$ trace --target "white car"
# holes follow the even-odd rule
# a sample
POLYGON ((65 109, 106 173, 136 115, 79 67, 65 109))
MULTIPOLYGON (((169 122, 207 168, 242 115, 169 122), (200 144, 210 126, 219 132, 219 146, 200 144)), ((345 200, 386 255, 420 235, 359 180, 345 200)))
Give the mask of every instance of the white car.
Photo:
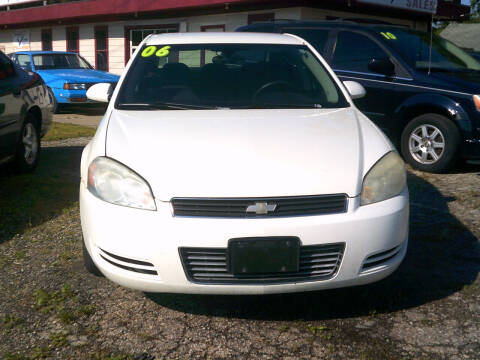
POLYGON ((101 274, 121 285, 148 292, 223 294, 260 294, 307 291, 365 284, 385 278, 399 266, 407 251, 409 204, 404 165, 394 148, 381 131, 355 107, 351 99, 364 95, 364 89, 355 82, 341 83, 315 49, 301 38, 291 35, 248 33, 184 33, 153 35, 145 39, 127 66, 112 95, 110 84, 96 84, 86 93, 91 100, 111 101, 94 138, 84 149, 81 164, 80 202, 85 264, 90 272, 101 274))

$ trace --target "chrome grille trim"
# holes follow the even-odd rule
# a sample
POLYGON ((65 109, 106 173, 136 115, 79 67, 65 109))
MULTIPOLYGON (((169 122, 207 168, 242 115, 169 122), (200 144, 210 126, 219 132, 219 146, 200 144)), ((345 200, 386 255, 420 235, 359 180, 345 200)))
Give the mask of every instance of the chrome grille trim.
POLYGON ((207 217, 224 217, 235 218, 268 217, 303 216, 342 213, 347 212, 348 198, 346 194, 333 194, 329 195, 300 196, 288 197, 270 197, 258 198, 254 197, 246 198, 172 198, 171 202, 174 212, 174 216, 207 217), (274 211, 271 211, 266 214, 247 213, 247 208, 258 203, 273 204, 277 205, 274 211))
POLYGON ((402 244, 391 249, 374 254, 367 257, 364 261, 361 271, 364 271, 369 270, 375 267, 380 266, 394 257, 399 253, 402 247, 402 244))
POLYGON ((326 280, 332 278, 337 272, 340 266, 343 256, 345 247, 345 243, 336 243, 332 244, 300 246, 300 266, 298 272, 277 274, 253 274, 238 276, 228 272, 227 267, 228 248, 179 248, 179 253, 187 279, 192 282, 202 284, 259 284, 303 282, 307 281, 326 280))

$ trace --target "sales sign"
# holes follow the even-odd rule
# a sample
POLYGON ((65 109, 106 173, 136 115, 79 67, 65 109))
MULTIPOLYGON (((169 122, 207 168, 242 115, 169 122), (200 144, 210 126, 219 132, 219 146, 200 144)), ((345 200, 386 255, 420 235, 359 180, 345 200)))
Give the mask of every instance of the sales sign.
POLYGON ((419 12, 435 14, 437 9, 437 0, 356 0, 360 3, 365 3, 378 5, 400 9, 409 10, 419 12))

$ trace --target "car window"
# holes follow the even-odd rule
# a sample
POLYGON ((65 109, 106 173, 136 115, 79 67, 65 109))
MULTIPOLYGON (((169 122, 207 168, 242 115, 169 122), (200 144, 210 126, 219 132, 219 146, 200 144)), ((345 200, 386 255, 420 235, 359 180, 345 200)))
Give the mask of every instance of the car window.
POLYGON ((12 65, 12 61, 6 55, 0 51, 0 80, 4 80, 14 75, 14 70, 12 65))
POLYGON ((92 69, 91 65, 87 63, 84 59, 79 56, 75 54, 60 54, 56 53, 54 54, 40 54, 32 56, 36 70, 66 69, 92 69))
POLYGON ((353 32, 341 31, 338 36, 332 61, 332 67, 337 70, 344 70, 368 73, 372 73, 368 68, 369 61, 374 58, 381 59, 388 58, 388 55, 379 45, 369 38, 361 34, 353 32))
POLYGON ((323 51, 328 38, 329 33, 329 29, 319 29, 297 28, 286 28, 282 29, 282 33, 288 33, 296 35, 301 37, 310 43, 319 53, 323 55, 323 51))
POLYGON ((480 70, 480 63, 467 53, 452 43, 436 35, 432 36, 432 46, 430 49, 430 37, 428 33, 407 29, 400 29, 396 28, 388 29, 380 28, 378 30, 382 40, 389 46, 396 50, 407 63, 412 67, 418 70, 426 71, 429 69, 432 71, 476 71, 480 70))
POLYGON ((202 108, 282 108, 287 107, 312 108, 333 108, 350 106, 325 68, 306 46, 262 44, 189 44, 187 45, 170 45, 146 46, 139 52, 126 77, 118 96, 117 105, 121 107, 130 104, 152 105, 166 103, 182 104, 202 108))
POLYGON ((17 54, 15 57, 15 63, 17 64, 25 70, 32 70, 31 64, 31 60, 30 55, 24 54, 17 54))

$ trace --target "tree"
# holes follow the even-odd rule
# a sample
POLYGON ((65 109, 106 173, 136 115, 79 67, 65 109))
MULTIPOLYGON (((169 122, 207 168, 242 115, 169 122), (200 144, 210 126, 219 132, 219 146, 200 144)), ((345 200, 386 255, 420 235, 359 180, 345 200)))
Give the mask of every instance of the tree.
POLYGON ((480 0, 470 0, 471 11, 471 15, 472 19, 474 19, 478 20, 480 17, 480 0))

